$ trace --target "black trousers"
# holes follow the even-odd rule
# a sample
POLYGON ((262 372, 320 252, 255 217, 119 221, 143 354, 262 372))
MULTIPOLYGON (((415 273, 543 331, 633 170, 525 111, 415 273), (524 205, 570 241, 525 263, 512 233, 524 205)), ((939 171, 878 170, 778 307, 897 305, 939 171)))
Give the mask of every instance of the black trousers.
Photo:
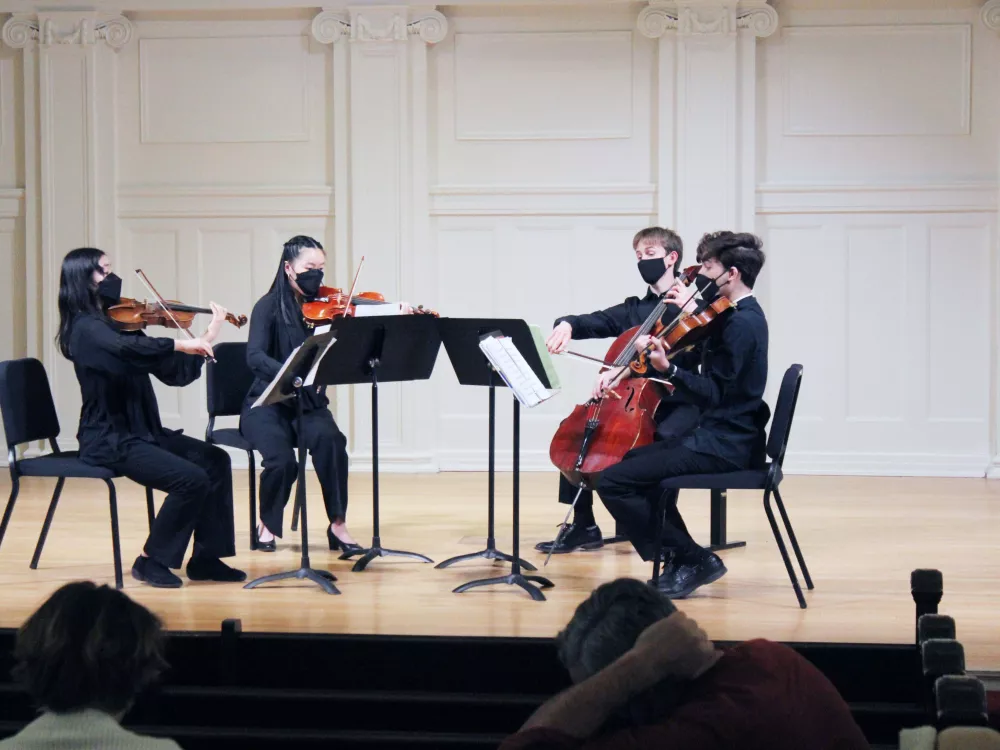
POLYGON ((181 568, 184 553, 194 533, 194 554, 220 558, 235 555, 232 473, 229 455, 223 449, 178 433, 161 435, 155 443, 139 441, 129 443, 121 460, 108 464, 109 468, 144 486, 167 492, 167 496, 155 519, 143 550, 149 557, 170 568, 181 568))
MULTIPOLYGON (((263 465, 259 489, 261 522, 276 536, 281 537, 283 528, 283 512, 298 474, 296 421, 294 408, 281 404, 248 409, 242 413, 240 426, 242 433, 262 455, 263 465)), ((348 499, 348 458, 346 448, 347 440, 336 424, 330 411, 324 407, 303 413, 302 422, 306 447, 313 461, 313 465, 322 488, 327 515, 330 522, 346 518, 348 499)))
MULTIPOLYGON (((688 474, 711 473, 740 469, 728 461, 719 457, 695 452, 681 445, 658 442, 630 451, 620 463, 603 472, 598 482, 597 491, 609 511, 643 560, 651 560, 657 548, 655 509, 660 496, 658 485, 664 479, 688 474)), ((702 549, 691 537, 677 508, 678 491, 672 489, 668 501, 662 540, 664 548, 671 548, 680 556, 700 554, 702 549)))
MULTIPOLYGON (((658 424, 655 435, 655 440, 668 444, 674 444, 694 430, 698 423, 700 414, 699 409, 690 403, 663 404, 659 410, 665 415, 658 424)), ((559 502, 565 504, 572 504, 579 489, 568 481, 564 476, 560 473, 559 492, 559 502)), ((576 504, 576 512, 592 514, 593 502, 593 491, 584 488, 576 504)))

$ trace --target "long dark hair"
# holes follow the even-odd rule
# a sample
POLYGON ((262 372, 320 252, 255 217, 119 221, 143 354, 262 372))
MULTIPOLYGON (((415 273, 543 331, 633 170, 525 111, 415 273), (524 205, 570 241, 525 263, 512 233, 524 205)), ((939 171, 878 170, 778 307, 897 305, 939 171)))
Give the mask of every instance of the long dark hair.
POLYGON ((303 249, 311 248, 320 250, 325 253, 323 246, 314 238, 303 235, 297 235, 288 240, 284 245, 280 264, 269 292, 277 298, 279 313, 284 324, 291 325, 300 318, 294 299, 294 291, 291 287, 289 278, 284 269, 285 262, 291 263, 299 256, 303 249))
POLYGON ((70 359, 69 336, 73 320, 77 315, 96 312, 101 312, 93 279, 93 272, 101 270, 100 259, 106 254, 97 248, 79 248, 68 252, 62 263, 58 298, 59 324, 56 340, 63 355, 70 359))

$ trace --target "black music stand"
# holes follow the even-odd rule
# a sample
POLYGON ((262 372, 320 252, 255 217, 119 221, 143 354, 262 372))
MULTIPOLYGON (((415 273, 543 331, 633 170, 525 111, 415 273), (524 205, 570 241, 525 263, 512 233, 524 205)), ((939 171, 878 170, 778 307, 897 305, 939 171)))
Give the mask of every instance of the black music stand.
POLYGON ((328 594, 341 594, 333 582, 337 578, 327 571, 311 569, 308 546, 305 474, 307 450, 301 421, 303 411, 301 394, 304 382, 317 357, 322 355, 323 350, 332 338, 330 333, 310 337, 296 350, 289 357, 274 383, 274 386, 261 405, 271 405, 293 398, 296 404, 296 429, 298 437, 298 471, 295 503, 300 506, 301 514, 300 532, 301 536, 301 560, 299 569, 264 576, 247 583, 244 588, 251 589, 266 583, 289 579, 304 579, 316 583, 328 594))
MULTIPOLYGON (((495 387, 505 385, 479 347, 481 338, 494 332, 499 332, 510 337, 535 371, 542 371, 541 363, 535 350, 530 330, 523 320, 507 319, 478 319, 444 318, 439 323, 442 341, 461 385, 485 387, 489 389, 488 428, 488 529, 485 549, 479 552, 459 555, 442 562, 435 567, 441 569, 456 563, 477 559, 499 560, 513 563, 513 557, 496 549, 495 528, 495 387)), ((530 571, 538 570, 535 566, 520 558, 519 565, 530 571)))
MULTIPOLYGON (((454 593, 463 593, 474 588, 492 585, 502 584, 518 586, 524 590, 536 601, 544 601, 545 597, 541 590, 533 584, 537 583, 542 588, 549 588, 555 586, 550 580, 541 576, 522 574, 519 553, 519 503, 520 417, 520 403, 515 395, 513 402, 513 521, 512 525, 513 537, 513 552, 510 558, 511 564, 511 571, 509 575, 471 581, 454 589, 454 593)), ((526 323, 518 320, 494 321, 501 323, 505 335, 513 339, 518 350, 546 388, 553 387, 545 372, 526 323), (522 342, 524 347, 516 345, 518 341, 522 342)), ((491 333, 500 333, 495 330, 491 333)))
POLYGON ((359 554, 363 555, 351 569, 355 572, 363 571, 371 561, 378 557, 395 556, 406 557, 432 563, 431 559, 419 553, 385 549, 381 545, 379 522, 378 394, 378 383, 427 380, 432 373, 440 345, 437 319, 429 315, 395 315, 387 316, 341 318, 334 321, 332 332, 338 339, 321 364, 315 382, 325 385, 338 385, 370 383, 372 387, 373 535, 371 548, 342 554, 340 559, 348 559, 359 554))

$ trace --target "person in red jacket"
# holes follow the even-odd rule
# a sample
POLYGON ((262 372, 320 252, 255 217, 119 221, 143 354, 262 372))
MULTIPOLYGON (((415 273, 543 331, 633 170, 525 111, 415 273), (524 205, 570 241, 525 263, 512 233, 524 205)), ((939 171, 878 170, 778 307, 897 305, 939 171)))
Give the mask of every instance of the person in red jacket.
POLYGON ((672 603, 654 588, 633 579, 620 579, 600 586, 580 605, 571 621, 556 639, 559 656, 575 685, 546 702, 499 750, 799 750, 862 750, 870 747, 841 696, 821 672, 791 648, 765 640, 753 640, 728 649, 717 649, 695 621, 675 609, 672 603))

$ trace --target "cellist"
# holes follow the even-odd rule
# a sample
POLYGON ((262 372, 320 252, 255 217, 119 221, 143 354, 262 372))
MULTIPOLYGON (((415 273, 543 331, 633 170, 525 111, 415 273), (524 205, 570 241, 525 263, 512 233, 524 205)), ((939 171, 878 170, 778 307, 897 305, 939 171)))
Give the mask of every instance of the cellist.
MULTIPOLYGON (((640 276, 647 285, 646 294, 641 298, 634 296, 615 306, 589 314, 564 316, 556 320, 553 330, 545 343, 551 353, 565 353, 571 340, 618 337, 626 331, 643 323, 676 281, 676 270, 684 256, 682 239, 672 230, 660 227, 649 227, 638 231, 632 242, 640 276)), ((560 539, 552 554, 568 553, 578 549, 593 550, 603 547, 603 538, 593 513, 593 492, 585 489, 577 500, 572 522, 560 539)), ((698 408, 682 396, 672 396, 664 399, 656 415, 658 422, 656 437, 661 441, 674 442, 694 429, 698 421, 698 408)), ((579 490, 560 474, 559 503, 571 504, 579 490)), ((594 390, 594 396, 602 395, 614 371, 599 374, 594 390)), ((661 318, 669 323, 681 310, 671 303, 661 318)), ((555 541, 549 541, 536 544, 536 550, 548 553, 555 541)), ((694 355, 682 355, 681 362, 694 355)), ((697 366, 695 361, 686 363, 690 367, 697 366)))

